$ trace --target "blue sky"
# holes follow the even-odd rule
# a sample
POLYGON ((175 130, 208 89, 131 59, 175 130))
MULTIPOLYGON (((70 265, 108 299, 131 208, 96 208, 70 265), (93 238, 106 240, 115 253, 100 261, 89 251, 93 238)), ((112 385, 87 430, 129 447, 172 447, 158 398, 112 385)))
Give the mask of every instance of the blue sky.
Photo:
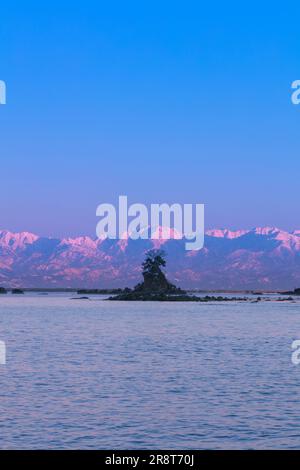
POLYGON ((291 82, 300 78, 299 56, 300 44, 298 13, 294 4, 289 8, 272 3, 265 5, 255 0, 247 4, 239 2, 182 2, 170 1, 54 2, 17 2, 1 5, 0 30, 0 78, 7 83, 7 106, 0 106, 1 168, 0 200, 1 228, 33 231, 43 235, 61 236, 86 234, 95 235, 97 205, 103 202, 116 202, 119 194, 127 194, 130 202, 155 203, 159 202, 204 203, 206 207, 206 227, 249 228, 260 225, 272 225, 291 230, 299 227, 298 212, 299 199, 298 190, 300 170, 299 143, 300 108, 291 104, 291 82))

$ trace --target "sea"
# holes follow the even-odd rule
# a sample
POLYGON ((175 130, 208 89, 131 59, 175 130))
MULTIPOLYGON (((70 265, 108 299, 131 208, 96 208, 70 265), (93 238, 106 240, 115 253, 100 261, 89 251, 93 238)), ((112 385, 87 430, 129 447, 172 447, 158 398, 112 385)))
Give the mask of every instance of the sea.
POLYGON ((300 449, 300 366, 292 362, 292 342, 300 338, 300 302, 277 302, 277 295, 268 295, 263 302, 212 302, 204 303, 182 302, 109 302, 102 296, 92 296, 85 300, 72 293, 27 293, 23 295, 0 295, 0 340, 6 345, 6 364, 0 364, 0 449, 275 449, 300 449))

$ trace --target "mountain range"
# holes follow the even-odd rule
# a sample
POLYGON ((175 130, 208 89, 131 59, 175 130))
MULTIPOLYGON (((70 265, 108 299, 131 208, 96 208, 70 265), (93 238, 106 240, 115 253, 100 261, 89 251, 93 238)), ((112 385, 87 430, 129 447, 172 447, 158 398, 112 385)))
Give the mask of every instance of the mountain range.
POLYGON ((167 265, 166 270, 169 280, 184 288, 211 289, 283 290, 300 287, 300 230, 290 232, 270 227, 233 231, 226 229, 215 229, 206 232, 204 248, 199 251, 185 251, 185 241, 177 233, 172 240, 133 240, 129 238, 124 240, 94 239, 89 237, 67 238, 61 239, 42 237, 26 232, 14 233, 4 230, 0 231, 0 285, 5 287, 50 288, 98 288, 131 287, 141 280, 140 267, 146 251, 152 248, 162 247, 167 255, 167 265))

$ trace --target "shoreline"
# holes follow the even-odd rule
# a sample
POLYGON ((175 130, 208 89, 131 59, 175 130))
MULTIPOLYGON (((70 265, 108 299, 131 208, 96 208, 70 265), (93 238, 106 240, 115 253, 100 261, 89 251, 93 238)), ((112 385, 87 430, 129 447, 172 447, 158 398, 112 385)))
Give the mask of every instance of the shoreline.
MULTIPOLYGON (((93 295, 99 295, 114 294, 121 293, 125 288, 105 288, 101 289, 77 288, 43 288, 39 287, 33 288, 17 286, 19 287, 9 287, 1 286, 8 292, 17 289, 26 292, 41 293, 39 292, 56 293, 73 293, 93 295)), ((226 289, 190 289, 186 288, 185 291, 191 294, 208 294, 212 293, 219 294, 234 294, 255 295, 259 296, 264 295, 295 295, 294 290, 288 291, 285 289, 274 290, 250 289, 234 289, 230 290, 226 289)))

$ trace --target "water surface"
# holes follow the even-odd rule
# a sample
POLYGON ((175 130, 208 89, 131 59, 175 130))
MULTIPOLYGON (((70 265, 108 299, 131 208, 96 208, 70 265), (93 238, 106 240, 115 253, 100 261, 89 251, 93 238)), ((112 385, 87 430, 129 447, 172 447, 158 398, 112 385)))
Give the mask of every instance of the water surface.
POLYGON ((0 367, 0 448, 5 449, 77 449, 197 449, 300 448, 300 368, 291 364, 291 344, 294 339, 300 339, 300 303, 225 303, 209 304, 187 303, 109 302, 102 300, 70 300, 70 295, 56 295, 42 296, 26 294, 25 296, 0 296, 0 339, 7 343, 7 365, 0 367))

